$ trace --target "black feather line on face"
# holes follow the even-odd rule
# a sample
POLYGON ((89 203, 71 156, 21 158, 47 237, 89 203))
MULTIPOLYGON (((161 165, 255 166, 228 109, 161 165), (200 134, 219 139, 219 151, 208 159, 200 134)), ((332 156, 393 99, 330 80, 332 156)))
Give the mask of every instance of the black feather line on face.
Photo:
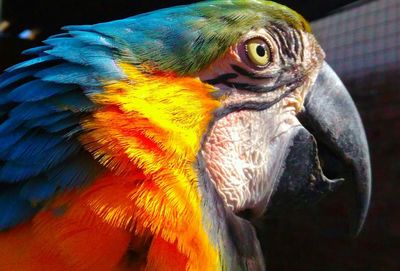
POLYGON ((269 29, 271 35, 280 50, 280 57, 285 64, 287 59, 295 61, 300 54, 300 34, 298 30, 292 29, 288 29, 278 24, 272 24, 269 29))
POLYGON ((292 31, 293 49, 298 57, 301 57, 302 46, 301 40, 301 36, 300 32, 296 29, 292 31))
POLYGON ((263 80, 272 79, 276 77, 278 75, 274 74, 262 76, 256 74, 252 72, 247 70, 244 68, 237 65, 232 64, 231 67, 234 71, 241 75, 245 76, 251 79, 258 80, 263 80))
POLYGON ((265 110, 271 107, 279 102, 283 99, 288 96, 304 83, 304 77, 294 79, 291 83, 286 86, 287 88, 279 97, 271 101, 267 102, 247 101, 242 103, 232 104, 220 109, 215 111, 215 119, 217 120, 233 112, 244 110, 249 110, 260 111, 265 110))
POLYGON ((239 76, 235 73, 225 73, 227 74, 223 74, 213 79, 205 80, 205 83, 213 85, 221 84, 225 84, 229 79, 234 79, 238 77, 239 76))
MULTIPOLYGON (((219 76, 213 79, 207 80, 205 82, 213 85, 222 84, 230 88, 234 88, 234 89, 254 92, 259 93, 265 93, 274 91, 286 85, 292 84, 303 77, 295 77, 294 79, 286 80, 281 80, 283 74, 281 72, 264 78, 262 79, 272 79, 278 77, 277 83, 272 86, 252 85, 252 84, 236 82, 230 82, 229 79, 234 79, 238 77, 238 74, 234 73, 227 73, 219 76)), ((236 65, 232 65, 232 69, 240 70, 240 74, 249 77, 252 73, 236 65)))

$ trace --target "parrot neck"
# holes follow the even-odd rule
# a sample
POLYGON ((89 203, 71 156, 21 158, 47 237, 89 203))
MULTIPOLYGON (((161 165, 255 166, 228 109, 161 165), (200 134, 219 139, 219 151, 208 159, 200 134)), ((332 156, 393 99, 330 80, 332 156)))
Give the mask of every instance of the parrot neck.
POLYGON ((106 82, 104 92, 90 97, 95 103, 102 106, 81 124, 85 132, 80 138, 89 152, 110 172, 95 183, 113 180, 121 185, 126 185, 126 200, 117 209, 114 202, 104 202, 92 204, 94 211, 108 223, 135 233, 136 238, 153 237, 148 252, 148 263, 161 266, 170 260, 171 254, 179 254, 190 270, 218 270, 222 263, 214 241, 209 236, 211 223, 204 214, 204 205, 199 185, 198 174, 194 166, 201 144, 201 140, 212 118, 213 111, 220 105, 211 95, 212 87, 203 83, 197 78, 178 77, 173 74, 160 72, 148 74, 143 73, 134 66, 127 64, 120 64, 121 68, 127 76, 127 80, 115 82, 106 82))

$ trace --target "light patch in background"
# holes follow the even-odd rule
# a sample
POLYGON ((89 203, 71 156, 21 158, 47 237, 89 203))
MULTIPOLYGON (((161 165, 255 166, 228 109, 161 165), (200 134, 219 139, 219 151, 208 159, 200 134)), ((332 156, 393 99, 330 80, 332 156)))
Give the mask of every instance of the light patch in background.
POLYGON ((400 0, 378 0, 359 6, 350 9, 313 22, 311 25, 314 33, 326 53, 327 61, 338 74, 340 78, 345 81, 349 79, 366 76, 371 72, 384 72, 400 68, 400 0))
POLYGON ((27 30, 23 30, 18 36, 20 39, 29 40, 35 40, 37 36, 40 32, 38 29, 25 29, 27 30))

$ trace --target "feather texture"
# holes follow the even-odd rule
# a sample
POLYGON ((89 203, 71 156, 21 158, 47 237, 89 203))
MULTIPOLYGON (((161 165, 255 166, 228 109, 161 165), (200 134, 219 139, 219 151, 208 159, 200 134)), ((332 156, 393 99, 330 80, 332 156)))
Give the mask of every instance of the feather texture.
POLYGON ((17 225, 22 219, 26 219, 26 217, 32 217, 37 210, 29 201, 19 198, 19 188, 12 188, 10 189, 4 189, 0 195, 0 206, 1 210, 0 215, 0 228, 6 228, 17 225))
POLYGON ((71 85, 63 85, 61 86, 53 83, 47 82, 40 80, 34 80, 17 87, 12 90, 7 96, 8 99, 13 102, 33 102, 48 98, 54 95, 64 93, 71 90, 77 86, 71 85))
POLYGON ((33 58, 8 69, 0 78, 0 231, 0 270, 19 270, 34 271, 43 270, 43 262, 48 270, 122 270, 124 262, 148 270, 217 270, 229 267, 229 259, 225 259, 224 245, 210 225, 215 225, 202 197, 195 164, 202 138, 212 119, 214 110, 220 105, 213 96, 213 88, 199 80, 196 74, 221 56, 245 33, 252 29, 266 26, 271 20, 308 31, 308 24, 295 12, 269 1, 249 0, 227 1, 210 1, 151 12, 126 19, 92 25, 64 27, 64 33, 48 38, 43 45, 23 52, 33 58), (152 263, 146 264, 146 257, 152 263))

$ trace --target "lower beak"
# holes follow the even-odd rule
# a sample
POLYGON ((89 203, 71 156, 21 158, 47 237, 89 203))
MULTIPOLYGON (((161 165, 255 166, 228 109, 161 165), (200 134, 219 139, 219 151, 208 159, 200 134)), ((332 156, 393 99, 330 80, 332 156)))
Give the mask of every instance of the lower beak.
POLYGON ((304 110, 297 116, 304 126, 293 129, 290 137, 291 143, 285 161, 285 169, 279 179, 275 188, 268 207, 268 212, 281 212, 283 208, 298 206, 312 203, 319 199, 325 194, 334 190, 342 181, 351 183, 354 187, 356 204, 353 210, 352 234, 357 235, 360 231, 365 221, 369 205, 371 189, 371 171, 368 147, 364 129, 359 115, 354 103, 342 82, 328 64, 324 63, 314 84, 305 99, 304 110))

